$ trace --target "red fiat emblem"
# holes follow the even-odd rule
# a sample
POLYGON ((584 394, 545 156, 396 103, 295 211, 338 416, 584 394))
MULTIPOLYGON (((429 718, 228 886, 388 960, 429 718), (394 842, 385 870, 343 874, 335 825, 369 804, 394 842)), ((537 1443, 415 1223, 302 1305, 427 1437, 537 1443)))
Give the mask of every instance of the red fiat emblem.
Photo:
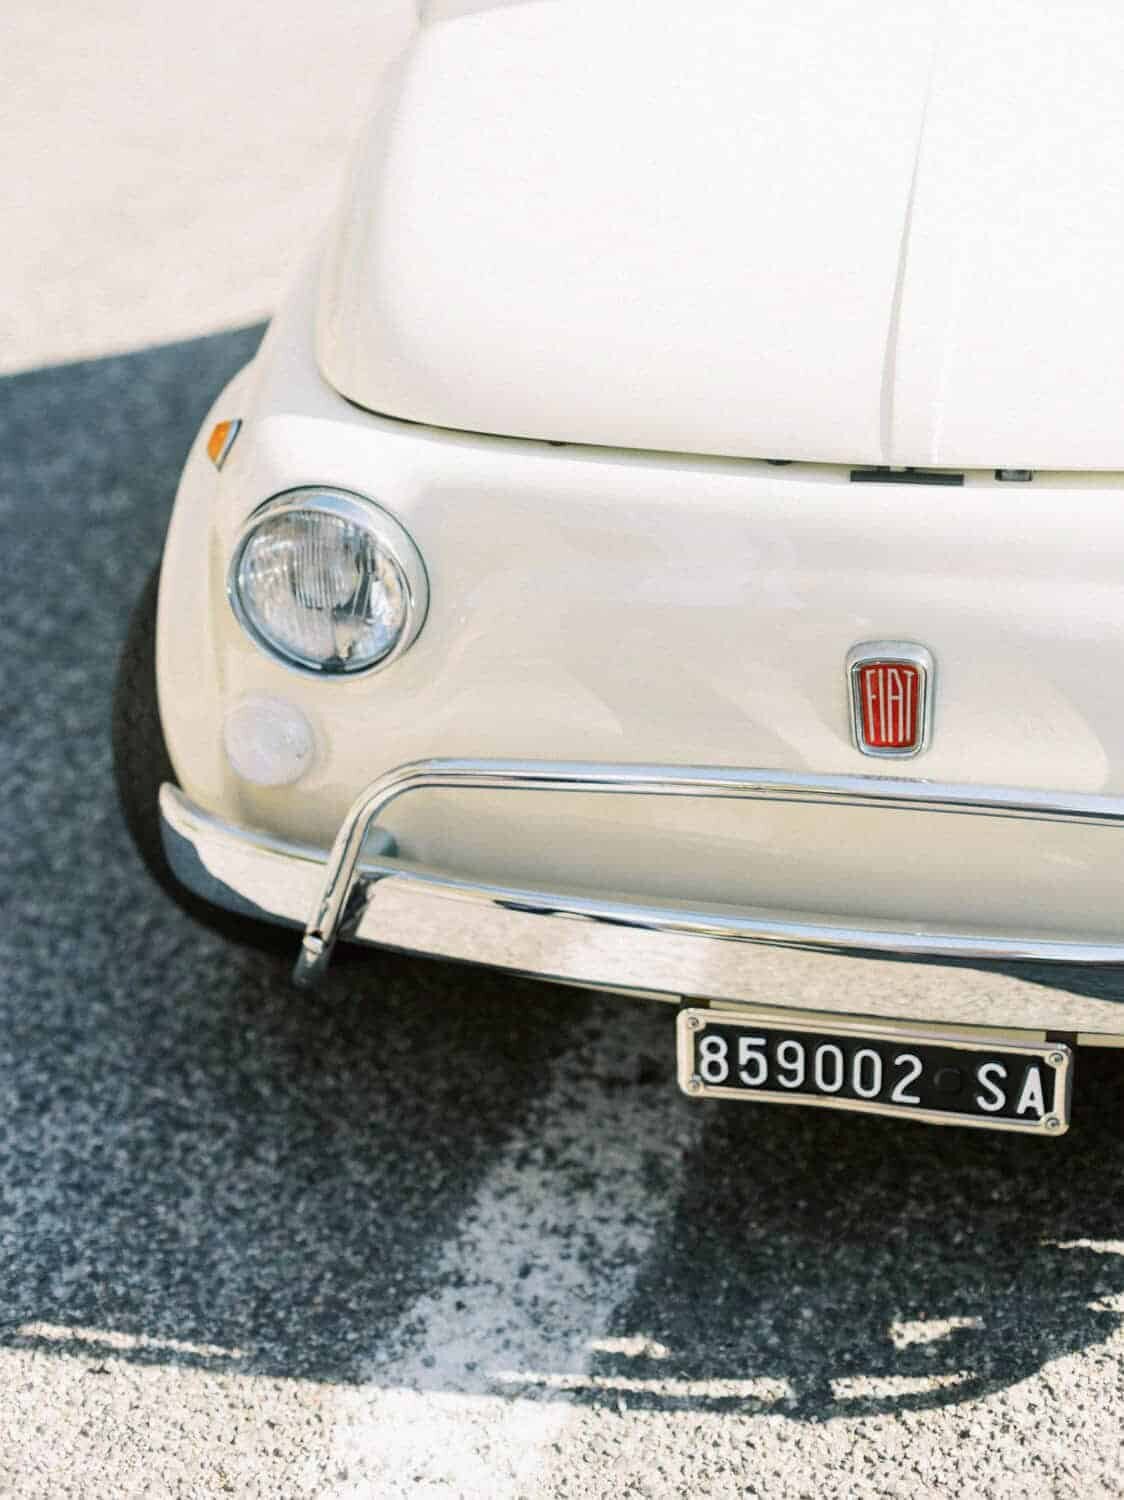
POLYGON ((924 648, 902 643, 872 642, 853 649, 848 658, 853 733, 856 746, 867 755, 909 757, 924 748, 927 737, 932 677, 932 658, 924 648))
POLYGON ((913 749, 917 741, 920 670, 909 662, 880 661, 863 665, 858 670, 863 736, 865 743, 873 749, 913 749))

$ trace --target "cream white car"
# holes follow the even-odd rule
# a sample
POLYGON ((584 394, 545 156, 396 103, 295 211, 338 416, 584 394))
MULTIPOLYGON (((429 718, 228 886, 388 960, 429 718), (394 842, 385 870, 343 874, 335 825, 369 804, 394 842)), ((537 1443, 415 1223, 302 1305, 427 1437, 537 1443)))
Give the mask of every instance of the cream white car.
POLYGON ((1124 12, 1108 3, 761 0, 434 0, 381 73, 375 110, 336 221, 250 364, 219 397, 184 468, 159 577, 135 617, 116 699, 117 770, 130 825, 153 870, 198 910, 221 912, 252 935, 280 923, 304 985, 321 976, 340 937, 674 1002, 679 1081, 692 1096, 810 1104, 1057 1136, 1068 1128, 1076 1049, 1124 1042, 1124 920, 1115 885, 1124 830, 1124 191, 1124 12))

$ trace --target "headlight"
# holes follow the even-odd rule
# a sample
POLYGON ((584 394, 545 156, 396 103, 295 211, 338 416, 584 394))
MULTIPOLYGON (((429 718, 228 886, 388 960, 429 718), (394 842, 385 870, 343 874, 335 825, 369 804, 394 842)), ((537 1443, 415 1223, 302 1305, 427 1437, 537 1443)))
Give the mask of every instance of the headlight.
POLYGON ((252 515, 235 548, 227 588, 235 615, 256 643, 289 666, 325 675, 344 676, 366 672, 400 654, 416 636, 424 620, 428 599, 425 569, 417 549, 405 530, 374 502, 345 491, 312 487, 288 491, 266 502, 252 515))

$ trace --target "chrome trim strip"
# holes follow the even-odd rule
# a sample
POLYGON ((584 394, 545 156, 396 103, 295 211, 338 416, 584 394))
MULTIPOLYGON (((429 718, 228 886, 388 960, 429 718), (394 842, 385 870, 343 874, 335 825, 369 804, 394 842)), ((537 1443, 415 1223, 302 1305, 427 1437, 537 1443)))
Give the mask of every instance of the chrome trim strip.
MULTIPOLYGON (((434 759, 401 766, 370 784, 353 803, 334 841, 320 898, 306 926, 293 981, 303 988, 314 984, 327 966, 355 882, 360 853, 368 830, 394 801, 412 791, 439 788, 744 799, 791 800, 972 815, 1000 816, 1124 825, 1124 803, 1096 795, 1063 796, 1047 792, 994 788, 956 787, 918 781, 843 775, 814 776, 785 772, 673 766, 462 759, 434 759)), ((1094 945, 962 934, 919 934, 905 929, 868 931, 847 925, 777 922, 739 934, 746 939, 902 953, 1033 958, 1087 962, 1124 962, 1124 945, 1094 945)))
MULTIPOLYGON (((344 929, 349 940, 482 965, 556 981, 673 1000, 685 996, 725 1003, 781 1002, 816 1015, 851 1013, 940 1025, 1081 1033, 1083 1041, 1124 1036, 1124 966, 1118 979, 1093 971, 1088 984, 1063 967, 1051 974, 1003 972, 993 961, 1035 959, 1073 965, 1124 965, 1124 943, 1064 942, 986 933, 918 932, 904 925, 871 929, 803 913, 732 908, 700 910, 687 903, 642 903, 476 882, 410 865, 396 856, 386 834, 375 828, 363 846, 344 929)), ((160 798, 165 847, 176 878, 209 901, 246 915, 301 927, 322 896, 327 866, 325 850, 230 825, 197 807, 176 786, 164 785, 160 798)), ((1055 814, 1093 823, 1122 821, 1124 810, 1082 803, 1055 814)), ((1007 805, 1009 816, 1048 817, 1050 804, 1041 797, 1034 806, 1007 805)), ((805 793, 831 802, 825 782, 807 780, 805 793)), ((971 814, 974 808, 938 803, 936 808, 971 814)), ((771 779, 760 784, 775 796, 780 787, 771 779)))

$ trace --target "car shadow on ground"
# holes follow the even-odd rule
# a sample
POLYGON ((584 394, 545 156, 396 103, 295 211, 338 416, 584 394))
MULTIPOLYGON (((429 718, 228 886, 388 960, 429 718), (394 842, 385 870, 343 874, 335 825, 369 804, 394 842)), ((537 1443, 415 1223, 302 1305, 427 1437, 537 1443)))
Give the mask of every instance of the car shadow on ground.
POLYGON ((0 516, 7 583, 0 595, 0 629, 11 648, 0 682, 0 1039, 0 1227, 6 1271, 0 1287, 0 1328, 7 1343, 84 1355, 95 1369, 99 1355, 347 1379, 368 1344, 415 1296, 428 1247, 440 1244, 502 1142, 549 1076, 550 1060, 589 1001, 571 996, 532 1005, 526 987, 388 956, 358 976, 342 965, 321 997, 297 998, 282 965, 239 951, 191 924, 155 888, 139 865, 117 811, 110 767, 108 705, 128 614, 159 552, 180 468, 198 427, 221 387, 255 350, 260 328, 0 380, 0 516))
POLYGON ((1098 1051, 1079 1057, 1077 1118, 1072 1133, 1058 1141, 831 1115, 809 1110, 724 1106, 716 1112, 687 1165, 686 1186, 658 1249, 641 1272, 630 1307, 617 1310, 616 1330, 639 1338, 640 1357, 602 1356, 596 1374, 652 1384, 628 1393, 628 1404, 757 1407, 811 1421, 849 1414, 914 1410, 966 1400, 1017 1383, 1056 1358, 1103 1344, 1124 1322, 1124 1130, 1121 1101, 1124 1055, 1098 1051), (681 1382, 711 1387, 703 1398, 675 1394, 681 1382))
MULTIPOLYGON (((106 1357, 344 1383, 370 1377, 363 1359, 409 1310, 493 1161, 521 1127, 590 1009, 620 1002, 395 955, 334 973, 323 995, 297 997, 281 964, 237 951, 189 923, 152 886, 135 860, 114 805, 106 731, 113 670, 129 607, 158 551, 180 462, 214 392, 255 347, 253 331, 0 382, 0 493, 9 583, 0 601, 5 640, 22 642, 1 682, 0 810, 3 1109, 0 1113, 0 1343, 85 1359, 93 1375, 106 1357)), ((637 1005, 637 1058, 612 1087, 665 1090, 669 1120, 696 1119, 678 1193, 660 1205, 660 1227, 603 1346, 583 1371, 523 1372, 517 1385, 480 1373, 481 1393, 654 1408, 766 1410, 801 1420, 953 1403, 1016 1383, 1063 1354, 1096 1349, 1118 1329, 1124 1304, 1122 1054, 1080 1058, 1075 1129, 1060 1142, 920 1127, 805 1110, 688 1103, 672 1090, 668 1013, 637 1005)))

